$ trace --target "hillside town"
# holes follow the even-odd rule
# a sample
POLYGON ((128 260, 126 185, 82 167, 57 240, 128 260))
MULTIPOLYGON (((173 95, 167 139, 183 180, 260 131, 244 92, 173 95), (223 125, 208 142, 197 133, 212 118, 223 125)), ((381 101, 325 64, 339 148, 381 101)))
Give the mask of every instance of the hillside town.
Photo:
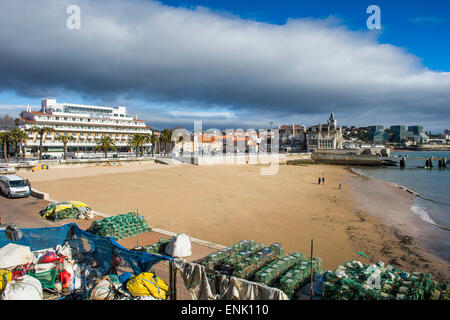
POLYGON ((238 153, 270 152, 273 135, 276 130, 278 138, 278 152, 283 153, 297 153, 330 150, 348 150, 378 148, 399 149, 405 148, 416 149, 426 146, 444 147, 450 143, 450 136, 448 128, 441 134, 433 134, 424 131, 424 127, 420 125, 409 126, 395 125, 385 129, 382 125, 373 125, 365 127, 347 126, 339 126, 333 111, 326 122, 308 127, 301 124, 281 124, 276 127, 271 127, 258 130, 206 130, 190 132, 185 129, 182 134, 172 134, 183 129, 178 127, 159 130, 150 127, 146 122, 128 114, 125 106, 113 107, 97 106, 58 102, 53 98, 43 98, 39 110, 34 110, 29 106, 16 117, 7 115, 0 119, 1 141, 1 158, 6 162, 8 157, 23 158, 36 157, 76 158, 91 157, 98 153, 110 153, 116 156, 165 154, 172 153, 180 154, 197 151, 201 154, 218 154, 226 152, 238 153))

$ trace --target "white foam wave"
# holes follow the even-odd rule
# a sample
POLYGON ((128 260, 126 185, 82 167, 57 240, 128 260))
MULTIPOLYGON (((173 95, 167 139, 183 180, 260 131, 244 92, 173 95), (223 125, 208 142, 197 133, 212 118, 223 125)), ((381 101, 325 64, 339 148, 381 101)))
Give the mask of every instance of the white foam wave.
POLYGON ((411 210, 415 213, 423 220, 434 225, 436 225, 436 223, 429 215, 425 208, 417 203, 415 203, 411 206, 411 210))

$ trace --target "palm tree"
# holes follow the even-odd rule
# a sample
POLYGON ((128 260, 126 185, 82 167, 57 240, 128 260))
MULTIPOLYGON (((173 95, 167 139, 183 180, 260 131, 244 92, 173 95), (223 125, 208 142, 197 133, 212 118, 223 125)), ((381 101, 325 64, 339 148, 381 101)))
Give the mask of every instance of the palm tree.
POLYGON ((110 136, 105 136, 101 138, 100 138, 97 143, 96 150, 101 150, 104 152, 105 156, 106 159, 107 157, 108 150, 110 150, 116 151, 117 149, 117 148, 110 136))
POLYGON ((168 128, 165 134, 166 134, 166 139, 168 143, 169 150, 166 150, 166 154, 167 153, 172 150, 175 142, 172 138, 172 136, 173 130, 169 129, 168 128))
POLYGON ((150 137, 150 141, 149 141, 152 145, 152 155, 154 158, 155 151, 155 147, 158 141, 158 137, 153 130, 152 133, 150 137))
POLYGON ((129 146, 133 148, 134 147, 136 151, 136 157, 139 157, 139 150, 141 146, 143 143, 143 135, 138 133, 132 135, 130 140, 128 143, 129 146))
MULTIPOLYGON (((144 145, 151 143, 151 136, 147 134, 143 134, 142 137, 141 154, 142 155, 143 153, 144 145)), ((148 152, 148 147, 147 149, 147 154, 148 152)))
POLYGON ((23 155, 25 155, 26 149, 26 143, 28 139, 28 133, 19 128, 15 128, 10 131, 11 137, 15 144, 15 153, 17 161, 19 160, 19 155, 20 151, 19 148, 19 144, 24 145, 23 150, 23 155))
POLYGON ((12 136, 10 132, 8 131, 3 131, 5 132, 0 132, 0 144, 2 145, 3 151, 3 158, 5 163, 9 162, 8 161, 8 147, 12 141, 12 136))
POLYGON ((160 152, 161 153, 165 154, 166 137, 164 130, 160 132, 160 135, 158 141, 159 139, 159 148, 158 148, 160 152), (164 143, 164 148, 161 148, 161 147, 164 143))
POLYGON ((40 143, 39 150, 39 159, 42 160, 42 159, 43 139, 45 135, 45 134, 49 133, 54 132, 54 129, 50 127, 32 127, 30 130, 30 131, 35 132, 39 134, 40 143))
POLYGON ((63 143, 64 145, 64 160, 67 160, 67 144, 70 142, 75 140, 73 136, 72 136, 61 135, 57 137, 56 140, 63 143))
POLYGON ((168 129, 165 129, 161 131, 160 142, 163 142, 164 144, 164 154, 167 154, 167 142, 171 142, 172 130, 168 129))

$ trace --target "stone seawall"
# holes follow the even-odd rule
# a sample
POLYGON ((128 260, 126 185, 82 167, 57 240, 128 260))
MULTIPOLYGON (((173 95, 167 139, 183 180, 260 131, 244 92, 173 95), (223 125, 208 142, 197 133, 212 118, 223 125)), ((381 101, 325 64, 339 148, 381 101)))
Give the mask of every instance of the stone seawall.
POLYGON ((311 157, 313 161, 317 163, 332 164, 346 165, 363 166, 376 166, 391 165, 395 165, 394 161, 388 159, 384 159, 377 156, 361 155, 338 154, 316 153, 312 153, 311 157))
MULTIPOLYGON (((286 164, 286 156, 283 154, 246 154, 244 155, 234 155, 212 156, 200 156, 196 158, 192 158, 191 161, 192 164, 201 165, 267 165, 275 163, 282 164, 286 164)), ((184 158, 182 162, 186 162, 184 158)))

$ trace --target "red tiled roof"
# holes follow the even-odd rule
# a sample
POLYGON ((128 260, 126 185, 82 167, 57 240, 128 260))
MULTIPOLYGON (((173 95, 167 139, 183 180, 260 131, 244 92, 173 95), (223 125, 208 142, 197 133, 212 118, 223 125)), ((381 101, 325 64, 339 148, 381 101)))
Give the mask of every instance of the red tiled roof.
POLYGON ((44 113, 36 111, 32 111, 30 112, 34 114, 45 115, 50 115, 52 114, 46 113, 44 113))
MULTIPOLYGON (((210 136, 203 134, 199 142, 206 143, 211 143, 216 141, 216 137, 219 141, 220 138, 223 141, 227 139, 227 137, 226 135, 218 136, 210 136)), ((253 137, 245 136, 230 136, 233 140, 234 141, 253 141, 253 137)))
POLYGON ((20 117, 16 119, 21 120, 28 122, 37 122, 34 120, 28 119, 21 117, 20 117))
POLYGON ((280 127, 278 128, 283 129, 290 129, 294 127, 295 128, 303 128, 303 126, 301 125, 296 124, 294 125, 280 125, 280 127))

